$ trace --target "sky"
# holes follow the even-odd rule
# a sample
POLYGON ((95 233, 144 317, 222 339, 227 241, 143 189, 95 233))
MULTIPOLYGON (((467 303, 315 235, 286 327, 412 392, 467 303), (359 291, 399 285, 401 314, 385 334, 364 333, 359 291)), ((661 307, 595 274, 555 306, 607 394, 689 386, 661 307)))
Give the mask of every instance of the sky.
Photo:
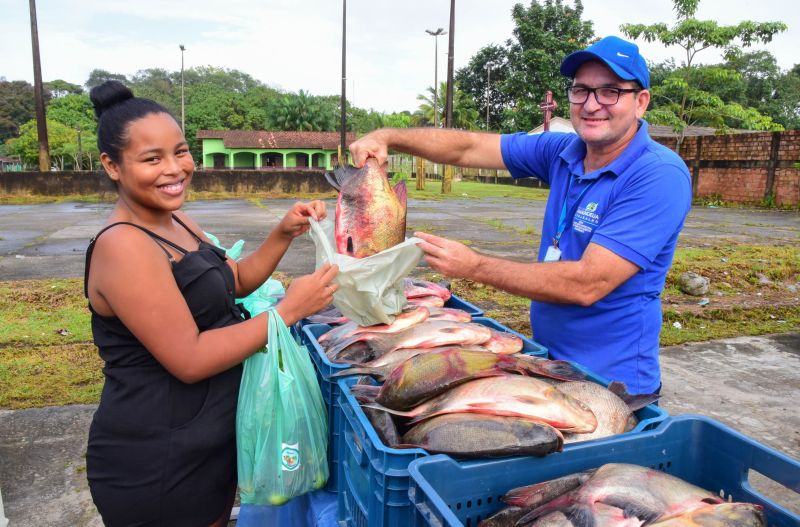
MULTIPOLYGON (((314 95, 339 95, 341 87, 342 2, 334 0, 100 0, 38 0, 37 9, 42 75, 45 81, 59 79, 82 85, 95 68, 131 76, 141 69, 154 68, 181 71, 181 44, 185 45, 185 68, 208 65, 240 70, 271 86, 296 93, 300 89, 314 95)), ((385 112, 414 110, 419 106, 416 96, 434 84, 435 43, 438 39, 438 81, 446 80, 448 36, 432 37, 424 31, 440 27, 449 30, 449 0, 348 0, 347 5, 347 98, 353 105, 385 112)), ((771 51, 784 71, 800 61, 800 2, 793 0, 701 0, 696 18, 716 20, 719 24, 734 24, 743 20, 783 21, 790 27, 767 44, 751 48, 771 51)), ((481 48, 490 44, 504 44, 512 35, 511 9, 515 3, 529 4, 530 0, 456 0, 453 64, 456 72, 481 48)), ((28 2, 17 0, 0 0, 0 78, 33 82, 33 74, 28 2)), ((673 22, 672 0, 584 0, 583 19, 593 21, 596 36, 620 35, 619 24, 673 22)), ((645 59, 659 62, 672 57, 680 64, 682 48, 637 42, 645 59)), ((720 55, 708 49, 697 56, 697 63, 719 62, 720 55)))

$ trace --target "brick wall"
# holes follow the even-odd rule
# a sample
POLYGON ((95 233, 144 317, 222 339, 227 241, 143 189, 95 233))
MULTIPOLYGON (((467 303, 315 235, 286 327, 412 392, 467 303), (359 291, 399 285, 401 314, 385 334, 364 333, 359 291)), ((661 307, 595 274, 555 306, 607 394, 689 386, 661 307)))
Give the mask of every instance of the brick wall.
MULTIPOLYGON (((695 198, 719 197, 722 201, 744 203, 760 203, 772 196, 776 204, 782 206, 797 206, 800 202, 800 169, 794 168, 794 164, 800 161, 800 130, 781 132, 768 132, 685 138, 679 152, 689 168, 693 179, 693 191, 695 198)), ((673 150, 677 140, 670 138, 655 139, 673 150)))

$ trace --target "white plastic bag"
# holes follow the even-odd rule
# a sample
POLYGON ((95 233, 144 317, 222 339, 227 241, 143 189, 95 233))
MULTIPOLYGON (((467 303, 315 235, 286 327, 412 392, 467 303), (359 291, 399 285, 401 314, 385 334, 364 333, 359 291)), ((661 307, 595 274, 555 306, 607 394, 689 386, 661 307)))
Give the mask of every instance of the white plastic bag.
POLYGON ((333 280, 339 287, 334 295, 333 304, 346 316, 360 325, 367 326, 380 323, 390 324, 406 304, 403 280, 417 265, 424 254, 417 246, 421 239, 414 237, 372 256, 359 259, 337 253, 335 249, 333 221, 326 219, 319 223, 310 218, 311 228, 309 233, 316 246, 316 269, 328 261, 339 266, 339 273, 333 280))

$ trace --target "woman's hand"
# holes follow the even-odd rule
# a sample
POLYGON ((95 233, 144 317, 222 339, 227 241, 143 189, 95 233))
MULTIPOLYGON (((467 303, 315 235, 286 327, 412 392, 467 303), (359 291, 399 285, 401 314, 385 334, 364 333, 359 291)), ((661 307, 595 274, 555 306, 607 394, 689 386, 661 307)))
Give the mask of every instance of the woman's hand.
POLYGON ((338 266, 326 263, 313 273, 294 279, 288 288, 284 297, 278 304, 276 309, 285 323, 289 326, 313 313, 317 312, 331 303, 333 299, 333 294, 339 286, 330 282, 338 273, 338 266))
POLYGON ((310 227, 308 218, 312 218, 318 221, 326 217, 326 206, 324 202, 319 200, 315 200, 310 202, 296 202, 283 218, 276 228, 277 232, 283 236, 291 240, 308 231, 310 227))

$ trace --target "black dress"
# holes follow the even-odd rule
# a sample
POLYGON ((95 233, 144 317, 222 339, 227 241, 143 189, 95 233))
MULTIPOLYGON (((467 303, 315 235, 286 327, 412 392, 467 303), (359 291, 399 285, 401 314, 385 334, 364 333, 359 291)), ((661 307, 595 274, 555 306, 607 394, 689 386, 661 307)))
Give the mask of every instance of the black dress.
MULTIPOLYGON (((242 369, 240 365, 195 384, 185 384, 169 373, 123 324, 118 318, 101 316, 90 307, 93 337, 105 364, 103 371, 105 379, 100 402, 90 428, 87 453, 87 475, 92 496, 105 524, 109 526, 207 526, 221 516, 236 479, 235 415, 242 369)), ((245 318, 234 299, 234 278, 223 251, 201 240, 199 250, 190 252, 140 226, 130 224, 147 233, 164 251, 171 262, 173 275, 201 331, 240 323, 245 318), (181 260, 175 261, 163 244, 167 244, 184 254, 181 260)), ((96 238, 116 223, 102 230, 90 243, 86 257, 86 279, 96 238)))

